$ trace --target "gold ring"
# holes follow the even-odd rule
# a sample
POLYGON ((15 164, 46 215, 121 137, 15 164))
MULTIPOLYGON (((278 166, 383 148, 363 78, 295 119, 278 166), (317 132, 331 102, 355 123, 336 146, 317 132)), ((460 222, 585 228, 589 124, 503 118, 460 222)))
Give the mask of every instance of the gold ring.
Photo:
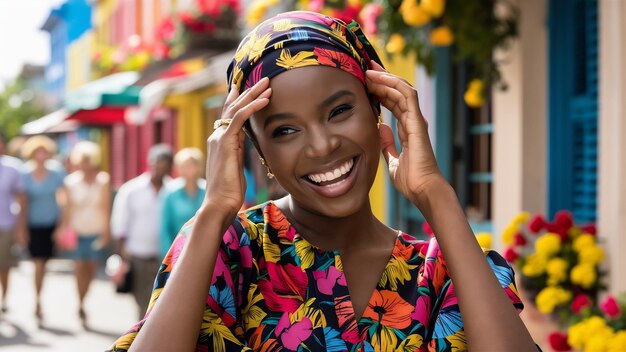
POLYGON ((219 119, 214 122, 214 128, 215 130, 221 127, 222 126, 228 126, 232 121, 232 119, 219 119))

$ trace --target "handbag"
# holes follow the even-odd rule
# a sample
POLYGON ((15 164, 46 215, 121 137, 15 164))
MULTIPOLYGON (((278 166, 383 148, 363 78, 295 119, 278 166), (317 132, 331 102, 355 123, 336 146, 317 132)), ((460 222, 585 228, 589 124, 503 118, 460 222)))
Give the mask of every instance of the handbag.
POLYGON ((67 227, 61 234, 58 245, 63 250, 71 251, 76 249, 78 245, 78 240, 76 232, 71 228, 67 227))

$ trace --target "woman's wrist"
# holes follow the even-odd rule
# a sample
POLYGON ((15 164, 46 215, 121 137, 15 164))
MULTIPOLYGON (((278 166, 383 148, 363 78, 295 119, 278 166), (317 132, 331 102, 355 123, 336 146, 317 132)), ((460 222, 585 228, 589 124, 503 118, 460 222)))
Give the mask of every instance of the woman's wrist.
POLYGON ((448 192, 455 194, 454 190, 447 180, 441 176, 434 176, 431 180, 424 182, 421 188, 413 192, 409 199, 419 210, 423 212, 428 211, 429 205, 434 197, 441 197, 442 194, 448 194, 448 192))

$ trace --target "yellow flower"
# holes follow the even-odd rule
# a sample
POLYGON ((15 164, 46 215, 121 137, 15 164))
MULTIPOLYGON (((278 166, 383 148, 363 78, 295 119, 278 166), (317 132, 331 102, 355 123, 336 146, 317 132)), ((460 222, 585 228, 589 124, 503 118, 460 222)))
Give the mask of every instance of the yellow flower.
POLYGON ((443 13, 445 8, 445 0, 422 0, 420 4, 420 5, 423 9, 425 11, 433 17, 435 18, 439 18, 443 13))
POLYGON ((398 287, 398 284, 402 284, 407 281, 411 279, 410 271, 416 268, 418 265, 409 265, 406 260, 398 260, 397 258, 393 257, 389 262, 383 272, 379 283, 382 287, 386 287, 388 281, 389 283, 389 288, 393 291, 397 291, 398 287))
POLYGON ((423 336, 418 333, 414 334, 412 334, 406 337, 398 347, 395 351, 418 351, 420 347, 421 348, 423 341, 423 336))
POLYGON ((481 248, 486 249, 491 249, 493 240, 492 241, 492 236, 490 233, 482 232, 484 233, 480 233, 476 234, 476 238, 481 248))
POLYGON ((586 342, 584 352, 603 352, 607 351, 609 339, 613 339, 613 333, 611 332, 606 334, 590 336, 589 340, 586 342))
POLYGON ((410 26, 422 26, 426 24, 430 21, 430 17, 428 13, 418 5, 417 0, 403 0, 399 10, 405 23, 410 26))
POLYGON ((374 351, 392 351, 396 348, 397 344, 397 337, 393 329, 379 324, 378 332, 372 336, 371 343, 374 351))
POLYGON ((512 223, 504 229, 502 234, 501 236, 501 240, 504 244, 509 246, 513 245, 515 237, 517 231, 517 227, 516 225, 512 223))
POLYGON ((519 226, 522 224, 527 222, 531 215, 529 212, 521 212, 515 216, 511 222, 516 226, 518 227, 519 226))
POLYGON ((549 286, 540 291, 536 298, 537 307, 539 311, 545 314, 551 314, 557 306, 567 303, 572 299, 572 293, 558 286, 549 286))
POLYGON ((313 56, 314 55, 312 51, 302 51, 298 52, 295 56, 292 56, 289 49, 282 49, 280 56, 276 61, 276 65, 284 68, 289 69, 314 65, 317 62, 313 56))
POLYGON ((599 246, 595 245, 584 247, 579 251, 578 256, 580 262, 583 263, 594 265, 598 264, 604 260, 605 256, 604 252, 599 246))
POLYGON ((621 352, 626 351, 626 330, 618 330, 620 331, 616 332, 608 344, 608 352, 621 352))
POLYGON ((548 257, 549 257, 559 252, 561 245, 561 240, 559 235, 554 233, 546 233, 537 239, 535 243, 535 248, 537 253, 540 253, 548 257))
POLYGON ((278 0, 256 0, 251 3, 246 19, 248 25, 252 26, 256 25, 261 22, 266 13, 269 8, 278 4, 278 0))
MULTIPOLYGON (((602 347, 600 341, 592 341, 592 337, 600 337, 604 340, 613 342, 617 336, 613 332, 612 328, 607 325, 605 320, 598 316, 593 316, 589 318, 571 326, 568 330, 568 344, 574 348, 574 349, 587 351, 596 350, 595 347, 602 347)), ((622 351, 625 349, 618 349, 615 351, 622 351)), ((622 334, 618 337, 622 340, 622 334)), ((605 349, 600 349, 600 351, 605 351, 605 349)))
POLYGON ((402 52, 405 46, 405 40, 403 36, 397 33, 393 33, 390 37, 386 46, 385 47, 386 51, 392 54, 396 54, 402 52))
POLYGON ((363 5, 364 1, 362 0, 348 0, 347 2, 349 6, 356 7, 363 5))
POLYGON ((484 94, 484 83, 478 79, 474 79, 468 84, 468 88, 464 95, 464 99, 467 105, 475 108, 479 107, 483 105, 485 101, 484 94))
POLYGON ((257 37, 255 34, 255 37, 250 39, 251 44, 249 48, 248 59, 249 63, 255 63, 261 56, 271 38, 271 32, 261 37, 257 37))
POLYGON ((575 249, 578 253, 579 252, 584 248, 586 247, 595 245, 596 241, 594 236, 586 233, 579 236, 574 240, 573 245, 574 251, 575 249))
POLYGON ((548 274, 548 285, 554 286, 561 282, 566 281, 568 274, 568 262, 562 258, 556 257, 549 260, 546 267, 546 271, 548 274))
POLYGON ((273 24, 273 30, 277 32, 281 31, 285 31, 290 29, 294 27, 293 23, 288 19, 283 19, 281 20, 275 21, 273 24))
POLYGON ((577 265, 571 270, 570 275, 570 279, 573 283, 582 287, 588 289, 592 287, 596 280, 596 271, 594 265, 586 264, 582 263, 577 265))
POLYGON ((452 44, 454 40, 454 36, 452 32, 449 27, 445 26, 441 26, 432 30, 430 34, 430 40, 433 45, 440 46, 448 46, 452 44))
POLYGON ((527 257, 526 263, 523 265, 522 271, 525 276, 532 277, 536 277, 541 275, 545 273, 546 269, 547 262, 547 258, 543 255, 538 253, 533 253, 527 257))
POLYGON ((305 270, 313 266, 314 262, 315 254, 314 249, 311 244, 306 241, 300 241, 295 241, 295 250, 298 258, 302 261, 300 265, 304 271, 305 270))

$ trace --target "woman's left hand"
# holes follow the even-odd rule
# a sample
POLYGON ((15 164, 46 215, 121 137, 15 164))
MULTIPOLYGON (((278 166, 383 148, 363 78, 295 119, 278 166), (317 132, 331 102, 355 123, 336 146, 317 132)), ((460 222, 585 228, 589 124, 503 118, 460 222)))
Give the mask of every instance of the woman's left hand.
POLYGON ((389 73, 378 64, 372 62, 374 69, 366 72, 368 91, 376 96, 382 105, 391 111, 398 121, 397 125, 398 135, 401 147, 400 153, 396 148, 395 137, 391 128, 385 124, 380 124, 379 130, 381 143, 381 149, 388 165, 390 176, 395 187, 401 193, 419 207, 420 199, 426 188, 435 180, 439 181, 443 179, 435 159, 428 134, 428 125, 420 110, 416 89, 402 79, 389 73))

